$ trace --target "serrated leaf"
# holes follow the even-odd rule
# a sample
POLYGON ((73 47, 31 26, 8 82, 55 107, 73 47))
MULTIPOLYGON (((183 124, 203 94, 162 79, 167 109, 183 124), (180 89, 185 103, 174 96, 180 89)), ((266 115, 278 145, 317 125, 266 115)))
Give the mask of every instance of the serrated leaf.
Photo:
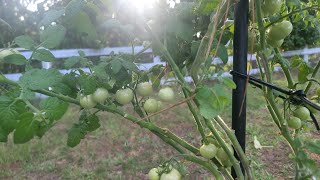
POLYGON ((4 58, 4 62, 9 64, 20 65, 25 65, 27 61, 26 62, 26 58, 23 55, 19 54, 12 54, 10 55, 9 55, 5 57, 4 58))
POLYGON ((81 11, 82 11, 83 5, 84 7, 85 1, 83 0, 71 0, 67 5, 65 9, 65 13, 68 18, 71 17, 75 16, 76 15, 81 11))
POLYGON ((71 57, 66 60, 65 59, 64 66, 68 69, 73 68, 75 65, 79 63, 81 58, 83 57, 80 56, 75 56, 71 57))
POLYGON ((41 109, 41 110, 45 112, 45 117, 50 120, 53 121, 61 119, 63 115, 64 115, 68 108, 69 104, 69 103, 63 101, 55 97, 50 97, 41 101, 39 105, 41 109))
POLYGON ((67 145, 70 147, 74 147, 78 145, 81 141, 81 139, 83 139, 85 135, 83 131, 79 125, 77 124, 76 124, 69 130, 68 134, 67 145))
POLYGON ((49 25, 56 20, 62 16, 65 12, 65 10, 64 9, 56 10, 58 9, 53 9, 48 11, 47 11, 44 16, 44 18, 40 21, 39 26, 47 26, 49 25))
POLYGON ((296 55, 292 57, 291 60, 292 61, 290 66, 293 68, 298 67, 302 62, 303 64, 303 59, 301 58, 297 55, 296 55))
POLYGON ((44 49, 38 49, 34 52, 33 57, 33 59, 36 59, 40 61, 48 62, 52 62, 56 60, 55 56, 48 50, 44 49))
POLYGON ((41 31, 40 37, 41 45, 46 48, 51 49, 56 47, 60 45, 60 44, 64 39, 66 32, 66 28, 61 25, 53 25, 55 26, 50 26, 46 28, 42 33, 41 31))
POLYGON ((234 81, 231 79, 227 77, 222 77, 221 76, 220 81, 229 88, 232 89, 236 89, 236 85, 234 81))
POLYGON ((27 112, 25 113, 20 115, 19 120, 19 124, 18 122, 15 132, 14 130, 14 134, 13 139, 15 144, 20 144, 25 143, 29 141, 33 138, 35 134, 37 129, 37 124, 35 120, 34 122, 34 117, 33 113, 27 112))
POLYGON ((118 59, 114 59, 116 60, 112 60, 110 63, 112 68, 112 70, 115 74, 119 72, 122 67, 122 64, 120 60, 118 59))
POLYGON ((21 88, 21 93, 19 97, 24 100, 30 100, 34 98, 35 97, 35 93, 30 90, 27 88, 21 88))
POLYGON ((96 89, 97 88, 97 84, 96 79, 92 76, 91 76, 84 75, 79 78, 79 84, 81 85, 81 89, 84 94, 84 95, 88 95, 93 93, 96 89))
POLYGON ((91 116, 87 117, 86 122, 87 120, 86 124, 87 126, 86 130, 90 132, 94 131, 100 127, 99 118, 95 115, 89 115, 91 116))
POLYGON ((19 45, 19 47, 25 48, 28 49, 33 49, 36 45, 36 44, 33 39, 29 36, 25 35, 21 35, 23 36, 19 36, 14 39, 15 43, 19 45))
POLYGON ((302 63, 299 67, 298 75, 298 79, 300 83, 304 83, 308 80, 307 77, 311 72, 311 70, 309 66, 305 63, 302 63))
POLYGON ((210 88, 206 86, 201 88, 197 91, 196 98, 199 102, 200 114, 206 118, 211 119, 215 117, 221 113, 230 103, 229 97, 224 92, 222 87, 216 85, 212 88, 210 88))
POLYGON ((128 60, 122 60, 121 62, 122 66, 126 69, 134 72, 138 72, 139 70, 137 66, 132 62, 128 60))
POLYGON ((13 104, 13 100, 12 100, 8 97, 4 96, 0 96, 0 129, 2 129, 1 136, 3 136, 2 139, 5 139, 8 135, 11 132, 16 128, 18 121, 19 116, 19 112, 17 112, 17 106, 13 104))
POLYGON ((320 140, 316 140, 312 141, 307 141, 305 142, 305 146, 308 150, 312 152, 320 155, 320 140))
POLYGON ((21 76, 18 82, 23 88, 28 88, 32 90, 46 89, 52 86, 61 81, 62 77, 62 76, 58 70, 54 69, 31 69, 21 76))

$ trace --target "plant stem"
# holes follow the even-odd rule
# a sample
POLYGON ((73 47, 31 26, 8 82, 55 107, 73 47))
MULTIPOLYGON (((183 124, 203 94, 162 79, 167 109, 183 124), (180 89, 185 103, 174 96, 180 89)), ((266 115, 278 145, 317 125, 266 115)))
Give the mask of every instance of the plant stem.
POLYGON ((280 52, 279 52, 278 48, 276 48, 274 49, 276 54, 274 55, 278 56, 279 64, 280 64, 283 71, 286 77, 288 84, 288 88, 290 89, 294 88, 294 84, 291 73, 290 72, 286 64, 285 64, 280 52))
POLYGON ((231 141, 241 161, 246 172, 246 175, 248 179, 254 179, 252 176, 252 174, 249 162, 237 139, 234 133, 225 123, 220 116, 217 116, 214 120, 221 126, 227 135, 228 137, 231 141))
POLYGON ((213 125, 213 124, 210 120, 205 118, 205 120, 206 124, 215 138, 223 149, 227 154, 231 162, 232 163, 235 170, 237 176, 239 180, 243 180, 244 178, 243 174, 240 167, 239 163, 236 158, 235 158, 233 154, 228 148, 225 142, 220 136, 218 133, 218 132, 213 125))
MULTIPOLYGON (((314 78, 318 72, 320 67, 320 62, 319 60, 311 76, 311 78, 314 78)), ((312 81, 309 81, 306 87, 304 92, 305 92, 306 95, 310 89, 312 85, 312 81)))

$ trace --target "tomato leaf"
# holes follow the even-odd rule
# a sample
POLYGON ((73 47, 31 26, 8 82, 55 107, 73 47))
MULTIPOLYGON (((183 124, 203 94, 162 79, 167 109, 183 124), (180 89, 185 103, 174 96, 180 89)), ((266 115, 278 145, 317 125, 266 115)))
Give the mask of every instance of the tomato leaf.
POLYGON ((26 58, 23 55, 19 54, 12 54, 10 55, 9 55, 5 57, 4 58, 4 62, 9 64, 20 65, 25 65, 27 61, 26 62, 26 58))
POLYGON ((66 102, 62 101, 59 99, 55 97, 50 97, 41 101, 39 105, 42 111, 43 110, 45 113, 45 117, 52 121, 59 120, 64 115, 68 108, 69 104, 66 102))
POLYGON ((307 141, 306 140, 305 144, 304 144, 307 149, 314 153, 319 154, 320 154, 320 140, 310 141, 311 140, 307 141))
POLYGON ((55 26, 50 26, 45 29, 45 30, 41 32, 40 36, 41 46, 45 47, 46 48, 51 49, 59 46, 62 41, 63 41, 65 37, 66 31, 65 27, 64 27, 61 25, 53 25, 55 26))
POLYGON ((45 89, 50 87, 61 81, 62 77, 62 76, 58 70, 54 69, 47 69, 49 70, 43 69, 32 69, 28 71, 21 77, 20 78, 18 82, 23 88, 28 88, 32 90, 45 89))
POLYGON ((291 61, 291 67, 293 68, 298 67, 302 62, 303 64, 303 59, 297 55, 296 55, 291 58, 292 63, 291 61))
POLYGON ((74 124, 74 126, 70 129, 68 133, 67 144, 70 147, 74 147, 78 145, 85 136, 85 134, 82 129, 78 124, 74 124))
POLYGON ((51 9, 45 13, 44 18, 40 21, 39 26, 47 26, 49 25, 56 20, 62 16, 65 12, 65 10, 63 9, 51 9))
POLYGON ((79 63, 82 58, 81 56, 73 56, 65 60, 64 64, 65 68, 70 69, 74 67, 75 65, 79 63))
POLYGON ((114 59, 116 60, 112 60, 110 63, 112 68, 112 70, 115 74, 119 72, 122 67, 121 61, 118 59, 114 59))
POLYGON ((94 131, 100 127, 99 118, 95 115, 90 115, 90 116, 86 118, 86 129, 89 133, 90 132, 94 131))
POLYGON ((299 66, 298 77, 298 79, 300 83, 304 83, 308 80, 307 77, 312 71, 312 69, 307 65, 309 64, 303 63, 299 66))
POLYGON ((44 49, 38 49, 34 52, 33 57, 33 59, 36 59, 40 61, 48 62, 52 62, 56 60, 55 56, 48 50, 44 49))
POLYGON ((225 85, 229 88, 232 89, 236 89, 236 85, 234 81, 231 79, 227 77, 220 77, 219 80, 225 85))
POLYGON ((33 39, 30 36, 24 35, 20 36, 19 36, 14 39, 15 43, 19 45, 20 47, 28 49, 33 49, 36 45, 36 44, 33 39))
POLYGON ((86 75, 82 75, 79 79, 79 84, 81 85, 82 93, 83 91, 84 95, 88 95, 93 93, 96 89, 97 87, 97 83, 95 77, 86 75))
POLYGON ((25 143, 31 140, 34 136, 36 132, 38 126, 37 122, 39 121, 34 121, 34 117, 33 113, 29 112, 27 112, 25 113, 20 115, 19 119, 19 123, 17 125, 16 129, 14 133, 13 139, 15 144, 20 144, 25 143))

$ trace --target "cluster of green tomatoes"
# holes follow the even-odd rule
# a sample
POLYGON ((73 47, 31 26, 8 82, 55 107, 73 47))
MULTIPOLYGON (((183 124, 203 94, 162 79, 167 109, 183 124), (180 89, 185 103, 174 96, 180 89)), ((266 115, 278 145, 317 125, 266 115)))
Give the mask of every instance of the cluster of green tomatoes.
MULTIPOLYGON (((314 113, 314 114, 318 112, 319 111, 309 105, 308 108, 303 106, 302 106, 298 106, 292 113, 293 116, 287 118, 287 122, 288 126, 289 127, 293 129, 299 129, 302 127, 303 123, 307 121, 311 118, 310 116, 310 112, 314 113)), ((320 88, 318 88, 316 92, 317 94, 316 96, 312 97, 312 98, 311 102, 319 106, 320 106, 319 102, 320 98, 320 88)))
MULTIPOLYGON (((153 94, 153 88, 151 83, 147 82, 142 82, 138 84, 137 84, 136 88, 133 90, 129 88, 126 88, 117 90, 115 94, 114 93, 114 98, 116 102, 122 105, 125 105, 131 103, 134 98, 134 91, 135 91, 137 95, 144 97, 147 97, 153 94)), ((175 96, 175 94, 173 90, 169 87, 165 87, 161 89, 160 89, 158 93, 158 96, 161 101, 157 100, 154 98, 149 98, 143 103, 143 107, 146 112, 149 113, 153 113, 158 111, 162 109, 162 101, 165 102, 169 102, 174 100, 175 96)), ((106 99, 111 98, 111 96, 107 89, 101 88, 97 88, 93 94, 82 96, 80 99, 80 104, 83 108, 88 109, 95 107, 98 103, 103 104, 108 100, 106 99)))
POLYGON ((166 166, 168 167, 161 167, 153 168, 149 171, 148 176, 147 174, 149 180, 181 180, 182 178, 182 176, 180 172, 176 169, 171 166, 166 166))

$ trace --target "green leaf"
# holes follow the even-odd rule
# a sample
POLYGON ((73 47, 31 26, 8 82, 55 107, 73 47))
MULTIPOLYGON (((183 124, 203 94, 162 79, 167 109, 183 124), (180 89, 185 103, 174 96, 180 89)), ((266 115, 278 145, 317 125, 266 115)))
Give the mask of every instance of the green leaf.
POLYGON ((33 138, 35 134, 37 129, 37 125, 36 121, 33 120, 34 116, 33 113, 29 112, 27 112, 25 113, 20 115, 19 120, 19 122, 14 133, 14 143, 16 144, 20 144, 25 143, 29 141, 33 138))
POLYGON ((53 25, 55 26, 50 26, 45 29, 40 35, 40 41, 42 42, 41 45, 46 48, 51 49, 56 47, 60 45, 60 43, 64 40, 66 32, 66 28, 61 25, 53 25))
POLYGON ((39 105, 41 109, 41 110, 45 112, 45 117, 52 121, 58 120, 62 118, 62 117, 68 109, 69 103, 63 101, 55 97, 50 97, 41 101, 39 105))
POLYGON ((84 76, 80 76, 79 81, 80 86, 81 84, 81 89, 84 94, 84 95, 88 95, 93 93, 96 90, 97 86, 97 82, 95 78, 93 76, 83 75, 84 76))
POLYGON ((68 18, 72 17, 76 15, 81 11, 82 11, 83 6, 84 8, 85 1, 83 0, 71 0, 67 5, 65 9, 65 13, 68 18))
POLYGON ((119 59, 114 59, 116 60, 113 60, 109 63, 111 63, 112 70, 115 74, 119 72, 122 67, 122 63, 121 62, 119 59))
POLYGON ((168 27, 168 32, 173 33, 177 36, 184 40, 188 42, 192 42, 193 36, 193 26, 195 26, 191 23, 188 23, 179 19, 175 18, 171 18, 173 19, 169 19, 169 23, 167 29, 168 27))
POLYGON ((221 113, 230 103, 230 102, 229 98, 220 85, 216 85, 212 88, 210 88, 206 86, 201 88, 197 91, 196 98, 199 102, 200 106, 200 114, 206 118, 211 119, 215 117, 221 113))
POLYGON ((62 77, 62 76, 58 70, 54 69, 47 69, 49 70, 43 69, 32 69, 24 73, 22 77, 21 76, 18 82, 23 88, 28 88, 32 90, 46 89, 52 86, 61 81, 62 77))
POLYGON ((48 50, 44 49, 38 49, 34 52, 33 57, 33 59, 36 59, 40 61, 48 62, 52 62, 56 60, 55 56, 48 50))
POLYGON ((236 85, 235 82, 231 79, 227 77, 223 77, 219 78, 220 81, 229 88, 232 89, 236 89, 236 85))
POLYGON ((291 61, 291 67, 293 68, 297 67, 302 63, 304 62, 302 58, 300 56, 296 55, 291 58, 292 63, 291 61))
POLYGON ((298 75, 298 79, 300 83, 304 83, 308 80, 307 77, 312 71, 312 70, 306 63, 302 63, 299 67, 298 75))
POLYGON ((26 58, 23 55, 19 54, 12 54, 10 55, 9 55, 5 57, 4 58, 4 62, 9 64, 20 65, 25 65, 27 61, 26 62, 26 58))
POLYGON ((199 3, 197 10, 197 11, 203 15, 209 15, 216 9, 219 4, 220 1, 218 0, 200 0, 199 3))
POLYGON ((228 61, 228 54, 227 49, 224 45, 220 44, 218 49, 217 56, 218 57, 221 59, 224 64, 226 64, 228 61))
POLYGON ((320 140, 316 140, 312 141, 310 140, 305 142, 305 146, 308 150, 312 152, 320 155, 320 140))
POLYGON ((58 10, 56 9, 52 9, 48 11, 47 11, 44 16, 44 18, 40 21, 39 26, 47 26, 49 25, 56 20, 62 16, 65 12, 65 10, 63 9, 58 10))
POLYGON ((64 66, 68 69, 73 68, 75 65, 79 63, 82 57, 80 56, 74 56, 72 57, 71 57, 66 60, 65 59, 64 66))
POLYGON ((97 33, 95 27, 92 23, 90 17, 84 12, 82 11, 77 14, 77 15, 72 17, 68 22, 70 23, 70 27, 74 32, 79 34, 82 36, 87 36, 89 39, 94 40, 97 38, 97 33))
POLYGON ((86 129, 89 133, 90 132, 94 131, 100 127, 99 118, 95 115, 89 115, 91 116, 87 117, 86 122, 86 129))
POLYGON ((136 63, 135 65, 132 61, 126 60, 121 60, 121 62, 122 66, 128 70, 135 72, 138 72, 139 70, 137 66, 136 67, 136 63))
POLYGON ((0 96, 0 129, 4 131, 1 131, 2 140, 5 140, 10 132, 11 132, 16 128, 18 121, 19 116, 19 112, 17 112, 18 108, 14 103, 13 105, 13 100, 8 97, 4 96, 0 96))
POLYGON ((69 130, 68 134, 67 145, 70 147, 74 147, 78 145, 81 141, 81 139, 83 139, 85 135, 85 134, 82 129, 78 124, 74 124, 74 126, 69 130))
POLYGON ((28 49, 33 49, 36 45, 36 44, 33 39, 30 36, 24 35, 20 36, 19 36, 14 39, 15 43, 19 45, 20 47, 28 49))

